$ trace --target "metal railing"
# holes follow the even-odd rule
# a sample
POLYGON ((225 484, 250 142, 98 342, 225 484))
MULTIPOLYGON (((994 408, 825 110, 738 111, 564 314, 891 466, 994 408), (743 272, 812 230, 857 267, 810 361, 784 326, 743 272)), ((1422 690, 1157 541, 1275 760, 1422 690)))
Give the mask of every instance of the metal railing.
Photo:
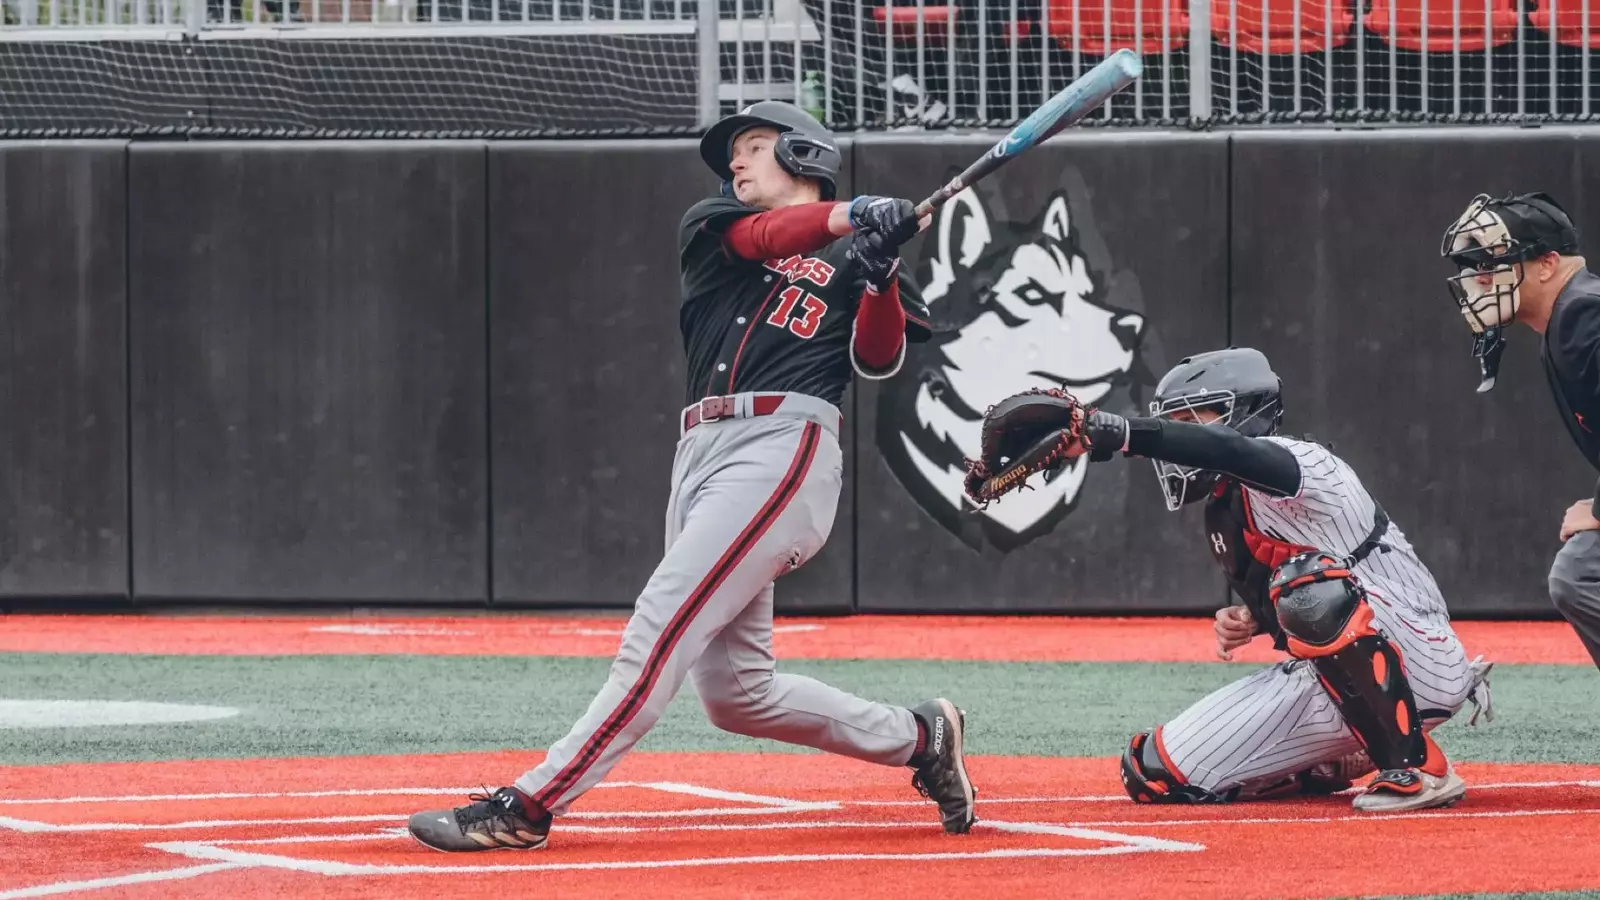
MULTIPOLYGON (((1147 76, 1096 114, 1095 121, 1116 125, 1341 120, 1395 121, 1539 118, 1584 119, 1600 111, 1593 57, 1600 43, 1598 0, 898 0, 577 0, 1 0, 0 46, 17 41, 81 42, 150 39, 313 39, 608 36, 692 40, 696 50, 669 63, 694 67, 701 123, 753 101, 772 97, 802 103, 834 126, 863 128, 999 125, 1015 121, 1109 53, 1126 46, 1144 55, 1147 76)), ((665 62, 640 63, 640 78, 660 77, 665 62)))

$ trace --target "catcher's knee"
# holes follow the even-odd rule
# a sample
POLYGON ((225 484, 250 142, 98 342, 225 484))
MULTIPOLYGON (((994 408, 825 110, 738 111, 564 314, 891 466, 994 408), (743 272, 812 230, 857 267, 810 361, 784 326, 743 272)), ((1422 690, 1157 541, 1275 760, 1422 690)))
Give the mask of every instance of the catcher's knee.
POLYGON ((1188 804, 1224 802, 1225 798, 1203 789, 1187 784, 1182 775, 1165 758, 1161 751, 1156 729, 1149 729, 1133 736, 1121 759, 1121 776, 1124 787, 1133 801, 1141 803, 1183 803, 1188 804))
POLYGON ((1319 553, 1303 553, 1290 558, 1275 571, 1269 590, 1291 655, 1307 659, 1335 653, 1358 637, 1374 633, 1371 626, 1372 614, 1361 591, 1342 564, 1328 555, 1319 553))

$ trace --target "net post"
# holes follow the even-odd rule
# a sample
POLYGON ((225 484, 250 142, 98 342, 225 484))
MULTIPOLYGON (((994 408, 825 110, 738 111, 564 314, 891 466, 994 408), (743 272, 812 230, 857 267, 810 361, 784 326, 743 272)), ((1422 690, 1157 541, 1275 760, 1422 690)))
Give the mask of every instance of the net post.
POLYGON ((1190 93, 1190 118, 1208 119, 1212 116, 1211 101, 1211 20, 1211 0, 1188 0, 1189 16, 1189 32, 1188 39, 1190 51, 1189 79, 1190 93))
POLYGON ((718 91, 720 82, 719 5, 718 0, 697 0, 697 33, 699 77, 699 104, 698 115, 700 128, 708 127, 716 121, 719 112, 718 91))

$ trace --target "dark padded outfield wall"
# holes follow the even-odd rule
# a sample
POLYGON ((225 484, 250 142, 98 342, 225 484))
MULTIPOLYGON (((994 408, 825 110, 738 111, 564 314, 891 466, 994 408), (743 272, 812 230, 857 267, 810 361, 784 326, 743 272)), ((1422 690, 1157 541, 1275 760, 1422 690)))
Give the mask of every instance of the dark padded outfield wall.
POLYGON ((1567 207, 1592 249, 1600 232, 1600 207, 1587 198, 1600 182, 1587 173, 1600 166, 1600 140, 1591 129, 1544 128, 1535 130, 1422 130, 1284 135, 1236 134, 1233 212, 1234 333, 1238 341, 1266 351, 1286 381, 1287 428, 1329 441, 1353 466, 1432 568, 1454 612, 1551 615, 1545 580, 1566 506, 1593 493, 1594 476, 1561 425, 1538 360, 1539 336, 1523 326, 1512 329, 1497 388, 1477 395, 1478 371, 1470 352, 1470 332, 1447 292, 1444 278, 1454 272, 1439 256, 1441 234, 1474 195, 1546 190, 1567 207))
MULTIPOLYGON (((977 452, 978 420, 986 406, 1022 389, 1071 381, 1082 398, 1121 413, 1145 408, 1156 376, 1187 352, 1218 346, 1225 340, 1227 138, 1209 135, 1083 134, 1057 140, 1016 160, 1000 173, 944 206, 932 226, 903 252, 924 289, 941 337, 914 349, 902 371, 888 382, 862 389, 858 401, 858 605, 862 610, 1093 611, 1212 610, 1224 599, 1222 583, 1206 551, 1198 510, 1168 514, 1149 462, 1121 460, 1072 467, 1050 485, 1012 495, 978 515, 958 513, 962 458, 977 452)), ((857 192, 921 198, 992 145, 994 138, 890 136, 856 142, 857 192)))
POLYGON ((125 156, 122 142, 0 145, 0 348, 0 528, 0 594, 15 596, 121 596, 127 592, 126 376, 124 361, 125 156))
POLYGON ((487 600, 485 312, 485 150, 482 144, 368 143, 135 146, 129 164, 131 349, 135 590, 143 597, 468 602, 487 600))
MULTIPOLYGON (((496 144, 490 151, 491 328, 494 603, 501 605, 630 607, 662 557, 664 516, 685 393, 677 251, 678 224, 687 208, 718 188, 693 140, 631 143, 568 142, 496 144)), ((778 583, 776 599, 780 610, 843 611, 850 607, 853 539, 849 456, 834 532, 819 556, 778 583)))

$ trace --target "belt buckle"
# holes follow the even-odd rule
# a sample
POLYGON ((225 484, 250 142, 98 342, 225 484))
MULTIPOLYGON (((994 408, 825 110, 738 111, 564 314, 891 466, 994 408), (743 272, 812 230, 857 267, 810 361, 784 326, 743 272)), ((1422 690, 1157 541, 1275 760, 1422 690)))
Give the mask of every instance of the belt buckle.
POLYGON ((734 415, 734 404, 732 397, 719 396, 703 398, 698 404, 701 423, 715 421, 734 415))

